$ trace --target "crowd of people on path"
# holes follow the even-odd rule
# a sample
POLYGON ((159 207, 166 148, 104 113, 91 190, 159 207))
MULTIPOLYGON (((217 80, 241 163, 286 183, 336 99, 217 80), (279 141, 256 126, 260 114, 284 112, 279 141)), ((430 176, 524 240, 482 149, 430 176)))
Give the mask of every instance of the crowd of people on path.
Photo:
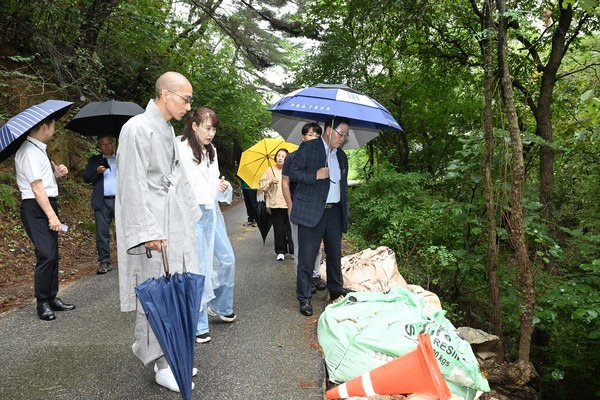
MULTIPOLYGON (((206 107, 197 108, 187 117, 182 135, 177 138, 170 121, 180 121, 191 111, 193 89, 189 79, 176 72, 165 72, 155 82, 155 97, 149 101, 144 112, 129 119, 120 131, 118 152, 111 136, 100 136, 97 143, 101 154, 90 158, 84 172, 84 181, 93 185, 91 204, 95 217, 99 275, 111 271, 110 226, 115 220, 121 311, 136 311, 133 352, 146 365, 154 364, 156 383, 174 391, 180 391, 174 375, 138 301, 134 288, 146 280, 164 275, 161 252, 166 253, 171 273, 193 272, 205 276, 196 334, 196 343, 210 342, 208 314, 230 323, 235 321, 234 298, 235 256, 218 203, 232 201, 232 185, 220 174, 216 147, 212 144, 220 121, 214 111, 206 107)), ((259 184, 272 215, 276 260, 284 260, 287 253, 293 258, 296 275, 296 292, 300 314, 312 316, 311 296, 318 290, 328 289, 332 301, 346 294, 341 271, 341 239, 348 226, 348 159, 341 148, 348 138, 349 122, 342 118, 333 118, 322 127, 317 123, 306 124, 302 130, 302 143, 293 154, 281 148, 275 156, 275 166, 266 170, 259 184), (321 244, 326 254, 326 282, 320 279, 321 244)), ((41 122, 32 129, 15 157, 17 183, 22 197, 21 218, 36 252, 35 289, 38 317, 43 320, 55 320, 55 311, 73 310, 75 305, 64 303, 58 296, 58 232, 68 228, 59 221, 57 201, 58 189, 56 178, 67 176, 68 168, 50 161, 45 147, 54 132, 54 119, 41 122)), ((248 215, 247 226, 256 226, 256 190, 242 185, 248 215)))

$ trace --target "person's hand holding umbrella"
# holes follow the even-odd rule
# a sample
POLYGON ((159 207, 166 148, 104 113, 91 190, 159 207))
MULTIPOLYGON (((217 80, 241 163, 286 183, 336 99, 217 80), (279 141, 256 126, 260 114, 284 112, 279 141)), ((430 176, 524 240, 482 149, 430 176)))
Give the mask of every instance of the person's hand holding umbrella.
POLYGON ((329 177, 329 168, 327 167, 323 167, 319 169, 318 168, 316 178, 317 180, 321 180, 328 179, 329 177))
POLYGON ((156 240, 150 241, 145 243, 145 248, 148 250, 154 250, 160 252, 162 252, 163 247, 165 250, 167 247, 167 240, 163 239, 161 240, 156 240))
MULTIPOLYGON (((107 169, 110 169, 110 166, 106 157, 108 157, 108 154, 107 156, 102 158, 102 160, 100 164, 96 169, 96 170, 98 174, 102 174, 106 172, 107 169)), ((110 144, 112 147, 112 142, 110 144)))

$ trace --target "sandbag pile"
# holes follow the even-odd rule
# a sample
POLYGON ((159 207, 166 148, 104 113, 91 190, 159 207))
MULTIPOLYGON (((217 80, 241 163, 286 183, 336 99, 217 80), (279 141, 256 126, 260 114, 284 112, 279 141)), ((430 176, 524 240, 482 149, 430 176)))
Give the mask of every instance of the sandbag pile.
POLYGON ((480 372, 479 365, 469 343, 460 337, 455 327, 447 320, 436 295, 417 286, 409 286, 398 273, 393 252, 383 246, 374 251, 370 249, 344 258, 342 265, 344 273, 344 285, 357 292, 350 293, 342 301, 328 305, 320 317, 318 325, 318 340, 323 350, 330 382, 342 383, 357 377, 393 359, 417 349, 418 335, 425 332, 429 333, 439 367, 452 393, 467 400, 473 399, 478 391, 490 391, 487 381, 480 372))

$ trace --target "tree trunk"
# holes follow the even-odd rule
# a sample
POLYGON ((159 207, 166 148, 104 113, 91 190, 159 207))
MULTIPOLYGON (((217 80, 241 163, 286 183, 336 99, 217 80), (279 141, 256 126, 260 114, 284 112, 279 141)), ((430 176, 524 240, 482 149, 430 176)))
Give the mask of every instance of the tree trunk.
POLYGON ((106 22, 118 4, 119 0, 94 0, 86 9, 82 10, 82 13, 85 17, 80 29, 81 35, 80 42, 82 46, 86 48, 95 49, 100 32, 106 22))
MULTIPOLYGON (((551 106, 552 96, 556 81, 556 77, 563 58, 566 51, 566 34, 570 27, 572 20, 572 3, 565 7, 560 6, 560 12, 558 26, 553 35, 551 52, 547 64, 543 67, 540 94, 537 107, 534 111, 534 115, 536 120, 536 134, 549 143, 553 143, 553 132, 551 106)), ((540 201, 543 206, 542 215, 549 221, 552 211, 554 180, 553 168, 554 166, 554 150, 548 146, 541 146, 540 153, 540 201)))
MULTIPOLYGON (((529 106, 536 120, 536 134, 552 145, 553 140, 553 134, 551 105, 553 92, 555 85, 559 68, 571 42, 582 30, 588 17, 582 17, 569 40, 566 35, 570 28, 573 20, 573 4, 569 3, 565 6, 562 1, 558 1, 559 16, 558 21, 552 37, 552 43, 547 64, 543 64, 535 42, 531 43, 529 39, 517 33, 517 38, 527 49, 541 77, 539 97, 536 103, 527 88, 521 83, 515 81, 515 87, 522 91, 529 106)), ((554 150, 549 146, 542 145, 540 149, 540 201, 543 206, 541 215, 549 221, 552 212, 553 205, 554 175, 554 150)))
POLYGON ((519 345, 519 360, 525 362, 529 361, 531 342, 533 331, 533 313, 535 302, 535 298, 533 274, 528 254, 524 231, 523 197, 524 173, 523 146, 518 124, 518 119, 514 102, 514 95, 512 89, 512 80, 509 72, 507 56, 508 49, 506 27, 506 0, 497 0, 497 5, 499 17, 498 32, 498 63, 501 74, 501 84, 503 101, 510 132, 512 153, 511 166, 511 213, 509 221, 510 240, 515 253, 515 259, 519 270, 522 292, 521 319, 519 345))
POLYGON ((400 141, 402 142, 402 146, 400 146, 398 150, 399 152, 401 161, 405 172, 410 172, 409 155, 409 147, 408 138, 406 133, 403 129, 402 131, 395 133, 400 136, 400 141))
MULTIPOLYGON (((492 43, 491 36, 483 42, 484 60, 484 84, 485 88, 484 123, 484 132, 486 148, 486 153, 484 163, 484 188, 486 203, 488 241, 486 267, 490 294, 491 320, 494 334, 500 338, 500 357, 504 358, 503 337, 503 331, 499 295, 499 287, 497 275, 498 257, 498 252, 496 228, 496 215, 493 192, 492 169, 495 145, 493 129, 492 103, 493 95, 493 66, 492 43)), ((485 20, 482 25, 486 29, 492 31, 494 27, 492 19, 493 0, 485 0, 485 20)))
MULTIPOLYGON (((399 140, 394 140, 401 164, 403 168, 403 172, 410 172, 409 153, 410 155, 408 136, 405 130, 399 132, 395 131, 390 134, 394 136, 399 136, 399 140)), ((396 115, 398 121, 402 121, 402 97, 397 95, 391 100, 398 111, 396 115)))

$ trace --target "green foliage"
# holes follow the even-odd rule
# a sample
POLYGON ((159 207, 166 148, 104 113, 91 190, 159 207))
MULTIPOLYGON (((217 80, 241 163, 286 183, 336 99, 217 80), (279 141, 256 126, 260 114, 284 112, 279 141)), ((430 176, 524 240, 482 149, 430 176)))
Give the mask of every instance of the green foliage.
POLYGON ((5 184, 0 184, 0 212, 5 212, 16 207, 16 202, 14 196, 14 190, 12 186, 5 184))
POLYGON ((555 390, 561 394, 563 398, 571 397, 579 390, 577 385, 589 385, 590 392, 600 390, 599 386, 594 384, 594 373, 600 365, 600 354, 597 350, 600 338, 600 283, 599 258, 588 264, 583 264, 579 272, 557 275, 545 280, 541 286, 541 294, 535 312, 537 339, 534 344, 538 350, 538 369, 544 380, 550 383, 564 379, 571 387, 556 386, 555 390))
POLYGON ((589 90, 581 95, 580 100, 579 113, 579 117, 582 123, 586 126, 593 129, 598 127, 600 124, 600 100, 595 94, 594 90, 589 90))
POLYGON ((362 184, 351 192, 351 237, 360 237, 363 246, 375 247, 385 245, 396 252, 400 271, 409 282, 422 285, 427 288, 439 287, 443 283, 447 283, 447 270, 453 271, 456 266, 456 257, 447 245, 452 245, 448 238, 453 236, 453 227, 448 216, 434 210, 435 200, 431 192, 432 179, 424 174, 400 174, 392 172, 384 172, 362 184))

